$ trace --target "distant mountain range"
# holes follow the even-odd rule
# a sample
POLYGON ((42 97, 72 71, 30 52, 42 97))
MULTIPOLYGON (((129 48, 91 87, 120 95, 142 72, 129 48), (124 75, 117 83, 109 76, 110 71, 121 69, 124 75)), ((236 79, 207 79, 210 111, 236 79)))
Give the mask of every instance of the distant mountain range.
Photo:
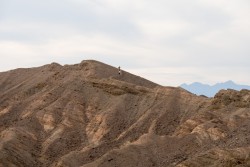
POLYGON ((228 81, 223 83, 218 83, 214 85, 203 84, 198 82, 194 82, 194 83, 187 85, 189 84, 184 84, 180 85, 180 86, 188 91, 197 95, 204 95, 208 97, 213 97, 219 90, 224 89, 235 89, 233 90, 249 89, 250 91, 250 86, 246 85, 241 85, 237 84, 232 81, 228 81))

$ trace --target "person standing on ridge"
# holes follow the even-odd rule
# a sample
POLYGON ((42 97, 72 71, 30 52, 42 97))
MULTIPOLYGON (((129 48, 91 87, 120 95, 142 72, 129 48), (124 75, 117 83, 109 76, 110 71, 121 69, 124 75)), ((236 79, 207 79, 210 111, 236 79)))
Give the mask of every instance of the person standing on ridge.
POLYGON ((119 65, 118 70, 118 74, 121 75, 121 69, 119 65))

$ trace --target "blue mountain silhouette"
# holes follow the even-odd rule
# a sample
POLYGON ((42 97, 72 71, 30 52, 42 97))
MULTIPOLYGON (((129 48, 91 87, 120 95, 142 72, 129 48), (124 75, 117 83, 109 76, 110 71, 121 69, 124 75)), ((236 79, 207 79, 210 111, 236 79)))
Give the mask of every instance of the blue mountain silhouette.
POLYGON ((219 90, 224 89, 232 89, 237 90, 246 89, 250 90, 250 86, 246 85, 241 85, 237 84, 230 80, 231 81, 229 81, 222 83, 218 83, 214 85, 203 84, 198 82, 194 82, 194 83, 187 85, 189 84, 184 84, 180 85, 180 86, 188 91, 197 95, 204 95, 208 97, 213 97, 219 90))

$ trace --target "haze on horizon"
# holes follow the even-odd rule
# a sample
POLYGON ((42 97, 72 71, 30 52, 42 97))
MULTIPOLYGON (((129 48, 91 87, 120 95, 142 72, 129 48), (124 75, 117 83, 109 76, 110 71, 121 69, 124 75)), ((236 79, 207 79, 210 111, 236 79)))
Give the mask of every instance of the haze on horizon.
POLYGON ((195 0, 188 1, 182 0, 170 1, 159 0, 155 1, 109 0, 46 0, 42 1, 22 0, 0 0, 0 72, 21 67, 33 67, 55 62, 62 64, 74 64, 86 59, 94 59, 115 66, 120 66, 125 70, 163 85, 170 85, 177 86, 183 83, 200 82, 211 84, 232 80, 237 83, 250 85, 249 73, 250 69, 250 25, 250 0, 205 0, 201 1, 195 0))

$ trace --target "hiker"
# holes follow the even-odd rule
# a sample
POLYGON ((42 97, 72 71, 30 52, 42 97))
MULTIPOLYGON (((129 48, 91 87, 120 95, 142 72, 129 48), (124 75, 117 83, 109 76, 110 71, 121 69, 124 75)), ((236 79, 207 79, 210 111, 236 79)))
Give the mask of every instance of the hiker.
POLYGON ((118 70, 118 74, 121 75, 121 69, 119 65, 118 70))

